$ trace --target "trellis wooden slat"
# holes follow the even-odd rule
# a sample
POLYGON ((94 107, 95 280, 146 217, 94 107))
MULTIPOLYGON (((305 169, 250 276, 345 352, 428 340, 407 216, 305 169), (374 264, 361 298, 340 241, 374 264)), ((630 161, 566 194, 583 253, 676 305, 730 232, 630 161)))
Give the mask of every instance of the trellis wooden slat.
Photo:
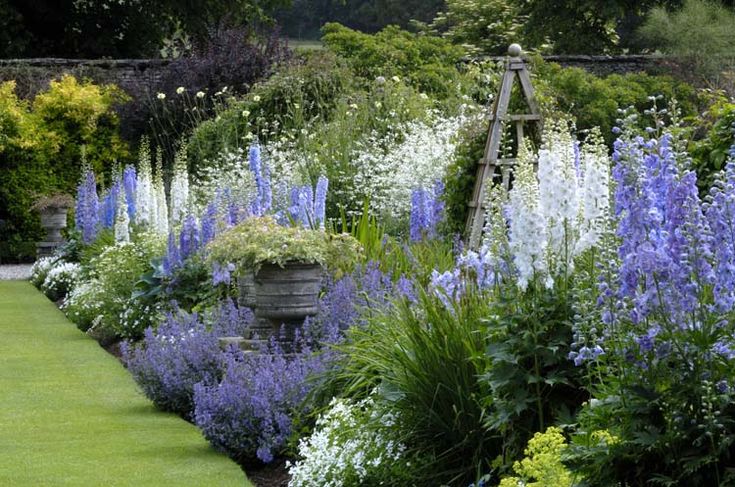
POLYGON ((525 135, 523 124, 529 122, 542 123, 542 117, 535 98, 535 94, 531 79, 525 63, 520 56, 521 48, 517 45, 511 45, 509 49, 510 57, 506 59, 505 70, 498 95, 494 101, 491 112, 487 118, 490 122, 490 126, 483 157, 478 163, 477 176, 471 200, 468 202, 469 212, 466 229, 468 243, 470 248, 475 248, 479 246, 484 222, 484 208, 485 192, 488 184, 492 184, 497 170, 500 170, 500 183, 508 189, 510 183, 511 169, 516 162, 516 158, 500 158, 499 155, 504 123, 511 122, 515 124, 516 136, 519 145, 522 141, 525 135), (517 77, 520 83, 521 93, 526 102, 530 113, 517 114, 507 114, 513 86, 517 77))

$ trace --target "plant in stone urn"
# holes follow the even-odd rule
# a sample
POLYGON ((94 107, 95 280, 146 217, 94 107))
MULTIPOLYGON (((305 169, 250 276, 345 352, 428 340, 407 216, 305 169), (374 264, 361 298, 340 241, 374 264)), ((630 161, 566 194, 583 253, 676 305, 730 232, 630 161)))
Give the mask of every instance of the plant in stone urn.
POLYGON ((70 195, 63 193, 51 193, 53 194, 39 196, 32 207, 40 213, 41 224, 47 233, 44 241, 38 244, 38 253, 40 257, 51 254, 55 248, 59 246, 63 241, 61 230, 67 226, 67 217, 68 209, 74 207, 74 200, 70 195))
POLYGON ((216 238, 209 246, 209 259, 216 264, 234 263, 239 276, 246 276, 250 272, 254 277, 256 316, 269 320, 272 326, 279 328, 282 324, 287 326, 288 335, 308 316, 316 315, 318 308, 318 298, 321 286, 324 267, 332 268, 335 263, 342 266, 356 259, 360 252, 359 243, 352 237, 345 235, 331 235, 319 230, 281 226, 271 217, 247 219, 216 238))

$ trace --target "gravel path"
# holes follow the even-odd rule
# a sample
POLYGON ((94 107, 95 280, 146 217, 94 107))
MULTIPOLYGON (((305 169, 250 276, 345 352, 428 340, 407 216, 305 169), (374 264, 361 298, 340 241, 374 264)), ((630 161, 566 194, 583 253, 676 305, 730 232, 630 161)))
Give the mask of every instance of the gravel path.
POLYGON ((5 280, 25 280, 30 278, 31 264, 21 264, 19 265, 0 265, 0 281, 5 280))

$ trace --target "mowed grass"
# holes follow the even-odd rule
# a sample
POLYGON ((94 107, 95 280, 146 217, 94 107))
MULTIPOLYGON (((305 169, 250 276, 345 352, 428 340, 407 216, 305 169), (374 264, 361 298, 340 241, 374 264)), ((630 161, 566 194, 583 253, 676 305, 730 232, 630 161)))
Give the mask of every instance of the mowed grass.
POLYGON ((288 42, 288 46, 293 49, 298 50, 308 50, 306 51, 315 50, 320 50, 324 49, 323 43, 319 40, 290 39, 289 37, 288 42))
POLYGON ((252 486, 236 463, 212 449, 194 426, 174 415, 157 411, 137 389, 129 373, 94 341, 77 330, 54 305, 26 281, 0 281, 0 486, 218 486, 252 486))

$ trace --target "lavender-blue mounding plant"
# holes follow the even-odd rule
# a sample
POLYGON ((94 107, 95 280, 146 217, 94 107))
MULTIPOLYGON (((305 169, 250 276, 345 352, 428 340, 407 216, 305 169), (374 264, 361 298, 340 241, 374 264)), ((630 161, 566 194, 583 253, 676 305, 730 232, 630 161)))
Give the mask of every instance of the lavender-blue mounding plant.
MULTIPOLYGON (((127 342, 123 343, 123 359, 135 380, 144 393, 160 409, 177 413, 185 417, 192 417, 194 385, 198 383, 212 385, 218 383, 226 368, 228 355, 237 356, 241 353, 233 348, 225 352, 220 348, 217 334, 209 329, 196 313, 188 314, 180 311, 168 315, 166 319, 155 331, 150 327, 146 330, 141 344, 133 345, 127 342)), ((232 331, 232 310, 222 312, 222 323, 213 325, 213 329, 224 328, 228 333, 232 331)))

